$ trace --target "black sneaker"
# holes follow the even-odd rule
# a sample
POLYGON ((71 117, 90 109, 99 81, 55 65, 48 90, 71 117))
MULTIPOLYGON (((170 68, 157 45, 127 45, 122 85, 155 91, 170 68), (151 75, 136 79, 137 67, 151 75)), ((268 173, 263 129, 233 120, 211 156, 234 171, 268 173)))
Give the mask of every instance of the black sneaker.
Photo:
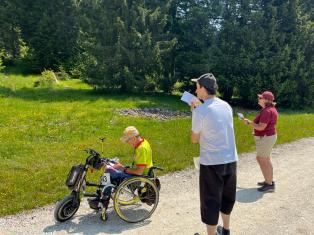
POLYGON ((106 199, 99 199, 97 196, 96 198, 90 199, 88 199, 88 203, 91 209, 97 210, 101 210, 103 208, 107 209, 109 204, 110 198, 110 197, 106 199))
POLYGON ((272 184, 268 184, 266 183, 261 187, 257 189, 259 192, 274 192, 275 190, 275 186, 274 181, 272 184))
MULTIPOLYGON (((264 181, 262 182, 258 182, 257 184, 258 186, 262 186, 265 185, 266 182, 264 181)), ((274 180, 273 183, 274 185, 274 180)))
POLYGON ((216 235, 230 235, 230 230, 227 230, 222 227, 223 226, 218 225, 217 228, 216 235))

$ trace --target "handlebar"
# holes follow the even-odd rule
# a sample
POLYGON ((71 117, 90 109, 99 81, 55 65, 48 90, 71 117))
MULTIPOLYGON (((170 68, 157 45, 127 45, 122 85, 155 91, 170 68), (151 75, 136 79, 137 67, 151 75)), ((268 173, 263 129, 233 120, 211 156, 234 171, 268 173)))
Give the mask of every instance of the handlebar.
POLYGON ((96 156, 100 157, 100 154, 96 151, 92 149, 88 149, 90 148, 84 150, 84 151, 89 154, 96 157, 96 156))
POLYGON ((114 164, 118 162, 113 159, 107 158, 101 158, 101 154, 94 150, 89 148, 84 150, 84 151, 90 155, 86 158, 86 165, 92 166, 92 167, 96 169, 100 169, 103 164, 105 164, 107 165, 111 163, 112 164, 114 164))

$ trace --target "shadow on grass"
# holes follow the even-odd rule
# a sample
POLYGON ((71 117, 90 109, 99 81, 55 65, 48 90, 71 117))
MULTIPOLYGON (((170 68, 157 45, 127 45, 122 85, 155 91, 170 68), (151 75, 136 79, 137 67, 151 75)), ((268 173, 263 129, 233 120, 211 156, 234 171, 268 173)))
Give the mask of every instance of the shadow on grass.
POLYGON ((26 88, 26 87, 19 89, 14 90, 8 87, 0 86, 0 97, 11 97, 26 100, 44 102, 83 101, 91 101, 104 100, 122 102, 122 101, 129 102, 146 101, 145 104, 138 103, 137 106, 140 107, 163 106, 180 108, 184 107, 180 102, 180 98, 177 96, 155 93, 131 94, 120 93, 110 94, 99 90, 85 89, 61 88, 26 88))
POLYGON ((53 225, 50 225, 43 229, 43 233, 55 233, 63 231, 69 234, 73 234, 94 235, 106 233, 107 234, 119 234, 123 232, 123 231, 132 230, 148 225, 151 221, 149 219, 142 222, 136 223, 128 223, 120 219, 113 210, 108 213, 108 220, 104 222, 100 218, 100 213, 94 213, 86 215, 74 216, 73 221, 71 220, 61 223, 57 222, 53 225))

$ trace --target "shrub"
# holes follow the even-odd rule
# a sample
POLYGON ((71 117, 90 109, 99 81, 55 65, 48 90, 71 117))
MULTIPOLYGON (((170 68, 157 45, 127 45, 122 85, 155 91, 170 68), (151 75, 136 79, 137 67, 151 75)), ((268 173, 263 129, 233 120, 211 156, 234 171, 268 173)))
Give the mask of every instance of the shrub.
POLYGON ((41 74, 41 76, 39 80, 35 81, 34 86, 35 87, 52 87, 57 84, 59 83, 59 82, 55 74, 52 70, 44 70, 41 74))
POLYGON ((184 91, 183 85, 184 87, 184 82, 176 81, 173 86, 172 89, 172 94, 176 95, 178 94, 182 94, 183 89, 184 91))
POLYGON ((64 68, 63 68, 61 65, 60 70, 59 72, 55 73, 57 75, 57 79, 63 81, 68 80, 70 79, 70 75, 66 72, 64 68))

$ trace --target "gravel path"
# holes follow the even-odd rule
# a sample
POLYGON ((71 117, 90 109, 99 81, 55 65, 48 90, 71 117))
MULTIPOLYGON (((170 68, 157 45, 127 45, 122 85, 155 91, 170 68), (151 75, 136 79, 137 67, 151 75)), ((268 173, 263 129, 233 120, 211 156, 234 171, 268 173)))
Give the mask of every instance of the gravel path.
MULTIPOLYGON (((278 235, 313 234, 312 229, 314 222, 313 214, 314 210, 314 138, 307 138, 288 144, 277 146, 273 152, 273 163, 275 171, 276 193, 263 194, 256 191, 256 182, 261 180, 261 173, 255 161, 254 153, 245 154, 241 156, 238 165, 238 182, 237 201, 232 216, 232 234, 259 235, 273 234, 278 235)), ((152 217, 143 223, 131 224, 121 221, 114 212, 110 212, 108 222, 102 222, 97 214, 91 211, 85 202, 72 220, 64 223, 56 223, 53 218, 54 205, 16 215, 0 218, 0 235, 15 234, 31 235, 40 234, 82 234, 86 235, 111 234, 185 234, 190 235, 205 234, 205 226, 200 222, 199 207, 198 182, 198 172, 190 169, 160 177, 162 186, 159 205, 152 217)))
POLYGON ((134 116, 148 118, 166 121, 167 120, 175 119, 180 118, 190 118, 191 116, 191 112, 189 111, 181 111, 173 110, 162 108, 135 108, 131 109, 116 109, 115 111, 120 114, 126 116, 134 116))

